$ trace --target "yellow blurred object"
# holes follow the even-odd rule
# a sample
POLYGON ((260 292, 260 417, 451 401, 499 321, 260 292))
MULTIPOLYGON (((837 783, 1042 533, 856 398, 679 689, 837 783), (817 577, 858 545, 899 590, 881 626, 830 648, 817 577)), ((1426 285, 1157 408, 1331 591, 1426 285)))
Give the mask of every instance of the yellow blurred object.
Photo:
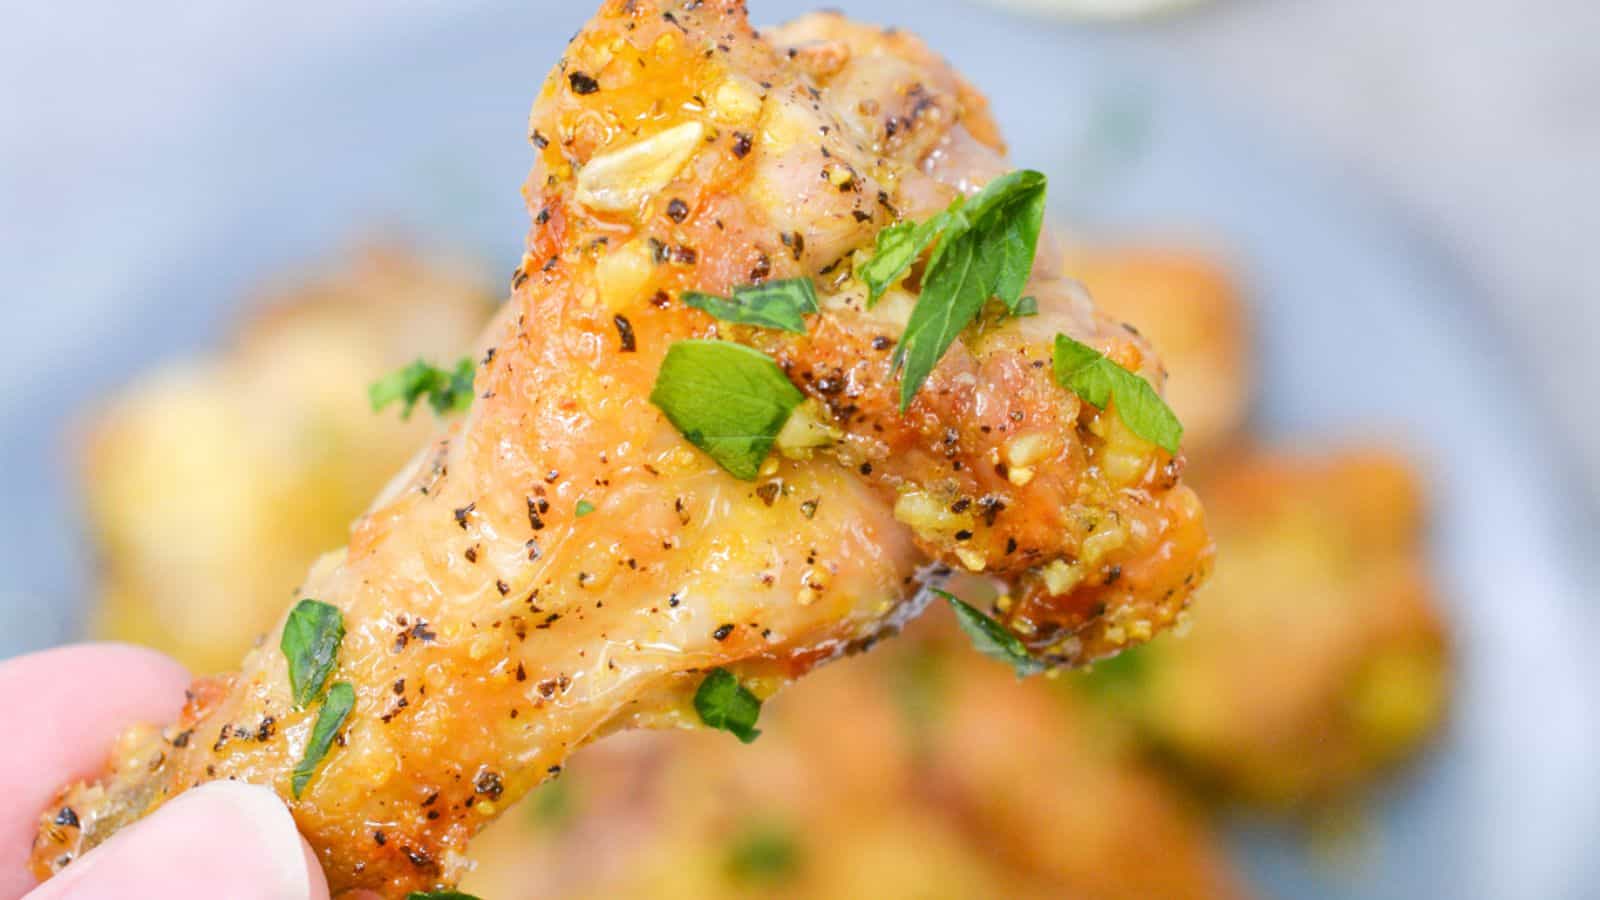
POLYGON ((1363 450, 1313 456, 1266 452, 1238 453, 1201 485, 1220 559, 1213 581, 1197 599, 1190 633, 1131 653, 1087 676, 1115 712, 1131 717, 1143 734, 1185 773, 1231 800, 1277 808, 1327 805, 1415 751, 1443 717, 1450 689, 1448 640, 1423 559, 1421 491, 1407 462, 1387 451, 1363 450))
POLYGON ((82 467, 89 523, 100 552, 102 584, 93 627, 96 635, 155 646, 203 673, 229 668, 280 612, 316 554, 344 543, 348 524, 434 427, 424 411, 403 424, 394 413, 372 415, 367 408, 367 383, 420 354, 454 359, 467 349, 492 310, 490 297, 476 279, 457 269, 425 265, 396 249, 370 249, 354 257, 343 269, 265 299, 265 310, 246 321, 232 346, 215 355, 177 362, 137 381, 108 404, 91 422, 82 467))

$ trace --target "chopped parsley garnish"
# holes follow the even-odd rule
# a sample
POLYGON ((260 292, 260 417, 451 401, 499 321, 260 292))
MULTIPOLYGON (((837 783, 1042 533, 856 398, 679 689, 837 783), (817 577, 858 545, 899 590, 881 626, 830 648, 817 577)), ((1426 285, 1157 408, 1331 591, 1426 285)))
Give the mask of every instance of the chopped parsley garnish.
POLYGON ((1057 382, 1087 402, 1102 410, 1114 400, 1118 415, 1132 432, 1172 453, 1177 453, 1183 431, 1181 423, 1155 390, 1145 379, 1116 363, 1094 348, 1058 334, 1055 339, 1053 370, 1057 382))
POLYGON ((416 404, 425 396, 436 414, 441 415, 464 411, 470 407, 473 395, 473 384, 476 366, 471 357, 463 357, 452 371, 442 369, 420 359, 372 383, 367 391, 373 412, 379 412, 397 400, 403 403, 402 419, 409 418, 416 404))
POLYGON ((406 900, 481 900, 477 897, 463 892, 451 890, 440 890, 425 892, 411 892, 407 894, 406 900))
POLYGON ((958 196, 947 209, 920 223, 901 221, 883 229, 877 235, 873 257, 857 268, 857 275, 869 289, 868 306, 875 304, 892 284, 907 272, 915 261, 931 245, 950 223, 954 210, 965 204, 966 196, 958 196))
POLYGON ((661 366, 650 399, 688 440, 736 477, 753 481, 789 416, 805 398, 772 359, 758 351, 732 342, 709 340, 684 340, 671 345, 661 366))
POLYGON ((287 659, 293 700, 296 707, 304 707, 318 697, 335 666, 336 655, 344 634, 342 615, 337 607, 309 598, 300 601, 293 609, 284 627, 279 646, 287 659))
POLYGON ((716 668, 709 673, 697 689, 694 699, 694 706, 702 722, 709 727, 729 731, 744 743, 752 743, 762 732, 754 727, 759 717, 762 701, 740 684, 735 676, 724 668, 716 668))
POLYGON ((754 823, 746 826, 729 847, 726 860, 727 870, 732 880, 742 883, 771 885, 785 879, 794 873, 800 862, 799 848, 790 830, 771 823, 754 823))
POLYGON ((295 767, 292 776, 292 794, 295 799, 299 798, 305 786, 314 775, 318 766, 326 755, 339 729, 343 724, 353 707, 355 699, 354 689, 350 683, 340 681, 330 686, 314 725, 303 757, 295 767))
POLYGON ((944 598, 955 613, 959 626, 967 635, 976 649, 985 655, 1011 666, 1019 678, 1043 671, 1047 666, 1031 655, 1023 643, 994 619, 949 593, 934 588, 934 593, 944 598))
POLYGON ((859 270, 870 291, 880 294, 937 238, 922 283, 921 292, 894 355, 895 365, 903 370, 899 406, 904 411, 945 352, 991 298, 998 298, 1013 315, 1023 308, 1021 292, 1031 272, 1044 215, 1046 179, 1039 171, 1019 170, 995 179, 970 198, 958 198, 946 210, 918 226, 892 225, 887 236, 880 234, 878 254, 859 270))
POLYGON ((818 313, 819 305, 811 279, 802 277, 733 287, 730 298, 692 291, 683 292, 682 299, 687 305, 704 311, 721 320, 770 328, 801 334, 807 332, 802 315, 818 313))
POLYGON ((589 501, 585 499, 581 499, 576 503, 575 510, 575 517, 583 517, 595 511, 595 506, 589 501))

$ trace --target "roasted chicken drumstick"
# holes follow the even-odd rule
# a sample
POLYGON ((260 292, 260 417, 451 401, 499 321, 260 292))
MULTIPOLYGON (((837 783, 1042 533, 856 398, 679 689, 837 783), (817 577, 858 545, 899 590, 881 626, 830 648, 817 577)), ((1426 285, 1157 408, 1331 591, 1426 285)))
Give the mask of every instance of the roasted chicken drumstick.
POLYGON ((1133 331, 1101 317, 1074 283, 1038 275, 1025 285, 1035 315, 988 300, 918 385, 909 329, 938 263, 905 265, 875 299, 856 272, 890 225, 928 221, 1008 170, 984 100, 914 38, 822 14, 759 36, 735 0, 609 0, 547 79, 529 122, 538 157, 524 192, 534 219, 511 299, 485 335, 470 410, 394 480, 353 528, 348 547, 318 561, 300 590, 343 625, 315 680, 283 649, 306 636, 299 614, 246 657, 238 673, 197 681, 180 722, 127 735, 102 781, 69 787, 44 817, 34 862, 45 876, 176 794, 209 779, 239 779, 272 786, 283 796, 337 891, 363 887, 389 896, 456 883, 468 839, 500 810, 559 769, 572 750, 615 729, 695 722, 697 691, 719 667, 757 696, 893 631, 916 610, 920 580, 947 567, 989 574, 1008 588, 990 623, 1043 664, 1084 663, 1146 638, 1175 620, 1210 564, 1198 501, 1179 481, 1181 458, 1134 433, 1122 393, 1088 402, 1063 387, 1050 342, 1063 334, 1120 367, 1159 385, 1159 364, 1133 331), (755 325, 704 300, 805 279, 816 299, 798 328, 755 325), (796 394, 777 434, 711 434, 695 423, 749 413, 759 391, 796 394))

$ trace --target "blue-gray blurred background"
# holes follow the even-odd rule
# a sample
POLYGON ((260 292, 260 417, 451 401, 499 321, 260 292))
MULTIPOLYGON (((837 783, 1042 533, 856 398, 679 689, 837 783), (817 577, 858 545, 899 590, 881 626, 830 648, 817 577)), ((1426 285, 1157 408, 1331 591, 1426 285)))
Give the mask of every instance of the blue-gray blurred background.
MULTIPOLYGON (((1048 0, 1017 0, 1016 8, 943 0, 857 0, 849 13, 918 30, 991 96, 1018 161, 1053 173, 1055 214, 1109 233, 1161 231, 1214 237, 1237 254, 1262 323, 1262 429, 1297 439, 1371 424, 1401 435, 1435 466, 1429 480, 1441 508, 1435 548, 1464 646, 1463 698, 1447 751, 1384 811, 1376 860, 1353 876, 1320 873, 1275 834, 1249 834, 1242 853, 1264 889, 1289 896, 1594 897, 1595 780, 1596 498, 1600 496, 1600 302, 1600 25, 1600 5, 1582 1, 1221 0, 1150 18, 1086 21, 1061 15, 1048 0), (1105 161, 1106 116, 1135 118, 1133 149, 1105 161)), ((71 427, 85 405, 161 359, 211 345, 238 317, 237 301, 263 278, 318 260, 366 231, 398 229, 427 244, 460 248, 510 272, 527 224, 518 191, 532 157, 523 137, 528 106, 563 42, 590 12, 590 3, 480 0, 144 2, 9 3, 0 22, 0 491, 0 657, 74 638, 94 572, 75 506, 71 427)), ((806 8, 787 0, 751 0, 755 20, 779 21, 806 8)))

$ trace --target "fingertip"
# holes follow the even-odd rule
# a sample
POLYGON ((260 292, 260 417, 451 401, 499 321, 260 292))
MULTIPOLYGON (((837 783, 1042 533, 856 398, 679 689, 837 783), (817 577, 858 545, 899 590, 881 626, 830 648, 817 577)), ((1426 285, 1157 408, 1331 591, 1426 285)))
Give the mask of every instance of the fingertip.
POLYGON ((28 900, 95 900, 99 898, 160 897, 170 900, 207 900, 220 896, 250 900, 328 900, 328 890, 323 872, 308 844, 301 838, 287 809, 269 789, 240 782, 211 782, 182 794, 145 819, 125 829, 29 895, 28 900))
POLYGON ((0 707, 14 726, 0 746, 0 833, 0 896, 12 896, 35 883, 25 864, 41 812, 64 785, 97 773, 105 764, 114 740, 124 728, 139 722, 163 724, 174 719, 181 709, 190 675, 179 663, 154 651, 125 644, 103 643, 61 647, 0 662, 0 707))

